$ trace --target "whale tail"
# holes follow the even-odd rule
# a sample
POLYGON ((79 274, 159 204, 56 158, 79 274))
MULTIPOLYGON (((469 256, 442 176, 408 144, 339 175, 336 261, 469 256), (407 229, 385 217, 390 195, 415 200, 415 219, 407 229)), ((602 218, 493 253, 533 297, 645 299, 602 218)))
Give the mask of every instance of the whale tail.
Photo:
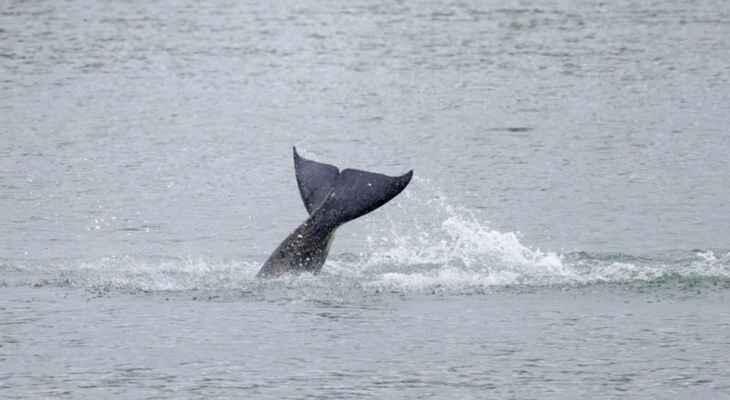
POLYGON ((334 166, 306 159, 300 156, 294 147, 293 152, 296 178, 302 199, 310 217, 292 232, 273 252, 256 275, 262 277, 277 276, 287 272, 301 272, 306 271, 317 273, 322 267, 327 257, 334 233, 339 225, 373 211, 386 203, 401 192, 410 182, 413 172, 411 171, 401 176, 393 177, 371 172, 352 169, 340 170, 334 166))
POLYGON ((403 175, 393 177, 377 173, 353 169, 346 169, 341 171, 335 166, 306 159, 300 156, 293 147, 296 178, 301 196, 307 211, 311 215, 320 208, 334 216, 339 224, 352 220, 368 213, 382 206, 400 193, 409 183, 413 174, 412 170, 403 175))

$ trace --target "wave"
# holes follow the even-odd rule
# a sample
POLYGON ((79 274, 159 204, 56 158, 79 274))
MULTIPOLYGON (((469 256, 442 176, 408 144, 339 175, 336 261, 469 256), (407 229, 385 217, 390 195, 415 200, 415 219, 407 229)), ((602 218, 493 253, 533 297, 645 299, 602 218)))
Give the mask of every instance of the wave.
POLYGON ((395 248, 364 258, 349 254, 334 256, 319 275, 306 274, 263 280, 255 278, 260 262, 193 259, 144 259, 126 256, 79 262, 72 261, 33 265, 0 264, 0 286, 50 286, 80 288, 101 292, 241 291, 265 296, 267 292, 287 292, 297 298, 309 291, 316 293, 354 290, 362 294, 393 293, 418 293, 467 294, 488 292, 493 289, 515 287, 562 287, 607 284, 665 284, 706 282, 730 287, 730 252, 702 251, 684 252, 677 258, 648 258, 620 254, 586 253, 571 253, 563 255, 533 251, 516 257, 500 248, 489 248, 486 253, 469 253, 467 258, 452 254, 445 258, 420 256, 413 259, 403 258, 414 249, 395 248))
MULTIPOLYGON (((360 254, 336 254, 330 257, 320 275, 307 274, 260 281, 254 277, 264 257, 254 260, 212 260, 189 258, 155 258, 126 256, 110 257, 94 260, 58 260, 51 262, 28 264, 0 260, 0 286, 50 286, 75 287, 101 291, 206 291, 213 292, 238 291, 266 297, 273 293, 285 296, 316 296, 323 294, 348 297, 356 293, 364 295, 383 293, 432 293, 471 294, 507 287, 581 286, 599 284, 661 284, 702 281, 719 283, 724 287, 730 287, 730 251, 718 250, 671 251, 651 256, 637 256, 624 254, 575 252, 564 254, 532 248, 522 243, 519 233, 497 231, 472 211, 455 207, 437 193, 424 203, 407 204, 408 210, 424 207, 422 212, 399 213, 397 202, 392 215, 385 214, 388 223, 369 226, 366 250, 360 254), (402 221, 404 215, 412 220, 402 221)), ((415 201, 406 194, 404 202, 415 201)))

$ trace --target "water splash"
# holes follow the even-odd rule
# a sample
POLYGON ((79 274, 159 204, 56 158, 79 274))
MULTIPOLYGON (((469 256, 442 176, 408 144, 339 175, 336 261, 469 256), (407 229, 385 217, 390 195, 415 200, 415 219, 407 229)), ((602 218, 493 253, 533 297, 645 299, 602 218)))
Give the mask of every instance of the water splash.
MULTIPOLYGON (((405 196, 408 210, 419 210, 411 213, 394 213, 388 228, 371 228, 378 234, 368 238, 369 249, 357 269, 368 278, 364 286, 383 290, 413 292, 471 292, 492 287, 521 285, 536 286, 559 285, 584 285, 606 283, 652 282, 674 277, 694 279, 713 279, 730 280, 730 251, 718 258, 713 251, 689 253, 685 251, 672 252, 652 258, 619 254, 559 253, 537 249, 524 244, 518 232, 501 232, 492 228, 487 220, 473 211, 453 205, 442 193, 433 189, 429 200, 421 203, 414 197, 405 196), (398 216, 411 214, 410 221, 397 220, 398 216)), ((432 185, 426 180, 417 178, 416 182, 422 199, 424 190, 432 185)), ((341 266, 338 270, 341 274, 346 268, 341 266)))
POLYGON ((521 284, 543 284, 557 282, 555 278, 574 276, 574 271, 564 265, 561 254, 532 248, 523 244, 517 232, 501 232, 490 227, 488 222, 472 210, 454 206, 442 193, 432 189, 429 197, 422 194, 432 186, 427 180, 420 178, 415 181, 421 196, 430 199, 421 203, 413 196, 404 196, 409 212, 393 215, 409 215, 410 221, 400 221, 393 218, 387 228, 373 228, 378 234, 368 237, 369 248, 361 268, 372 273, 370 285, 409 290, 415 289, 480 287, 521 284))
POLYGON ((254 278, 262 260, 212 260, 189 258, 144 258, 124 256, 82 261, 64 260, 42 264, 30 265, 0 261, 0 287, 20 285, 77 287, 105 291, 235 291, 258 294, 265 297, 307 299, 340 299, 385 292, 412 293, 476 293, 497 287, 608 284, 659 282, 676 279, 730 282, 730 252, 721 250, 693 251, 674 251, 652 257, 640 257, 622 254, 588 253, 583 252, 564 254, 533 248, 523 243, 518 232, 501 232, 492 228, 487 220, 471 210, 455 206, 426 180, 416 178, 414 182, 418 197, 407 192, 385 214, 386 224, 381 220, 368 226, 367 250, 360 254, 332 254, 320 275, 305 274, 268 280, 254 278))

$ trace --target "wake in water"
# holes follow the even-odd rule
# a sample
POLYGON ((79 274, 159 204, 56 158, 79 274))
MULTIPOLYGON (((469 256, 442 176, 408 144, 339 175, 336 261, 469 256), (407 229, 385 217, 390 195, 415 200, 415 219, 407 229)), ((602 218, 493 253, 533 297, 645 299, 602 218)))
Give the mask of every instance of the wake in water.
POLYGON ((730 252, 722 250, 692 251, 678 251, 647 257, 639 257, 621 254, 595 254, 582 252, 563 254, 531 248, 521 243, 518 233, 497 231, 472 211, 455 207, 441 194, 432 190, 425 179, 415 179, 417 196, 407 194, 394 205, 402 210, 396 214, 411 219, 405 222, 387 214, 368 227, 367 250, 360 255, 346 254, 333 255, 319 275, 288 276, 264 282, 254 277, 262 260, 218 261, 186 258, 148 259, 127 256, 111 257, 86 262, 58 261, 41 265, 29 265, 7 262, 0 263, 0 286, 65 286, 107 291, 242 291, 248 293, 295 292, 294 296, 315 296, 323 292, 345 296, 351 295, 353 289, 365 293, 478 293, 492 288, 519 286, 587 285, 605 283, 639 283, 684 280, 717 282, 730 287, 730 252))

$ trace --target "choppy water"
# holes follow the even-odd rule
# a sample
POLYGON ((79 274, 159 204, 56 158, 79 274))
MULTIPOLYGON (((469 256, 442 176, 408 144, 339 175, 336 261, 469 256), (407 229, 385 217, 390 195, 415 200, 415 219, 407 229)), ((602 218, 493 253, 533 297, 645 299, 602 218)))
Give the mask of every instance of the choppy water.
POLYGON ((730 7, 724 1, 590 2, 251 2, 10 2, 0 4, 0 398, 726 398, 730 398, 730 177, 730 7), (253 277, 272 249, 306 216, 292 175, 291 145, 317 160, 396 175, 413 167, 417 176, 403 195, 376 212, 341 228, 322 274, 261 281, 253 277))

